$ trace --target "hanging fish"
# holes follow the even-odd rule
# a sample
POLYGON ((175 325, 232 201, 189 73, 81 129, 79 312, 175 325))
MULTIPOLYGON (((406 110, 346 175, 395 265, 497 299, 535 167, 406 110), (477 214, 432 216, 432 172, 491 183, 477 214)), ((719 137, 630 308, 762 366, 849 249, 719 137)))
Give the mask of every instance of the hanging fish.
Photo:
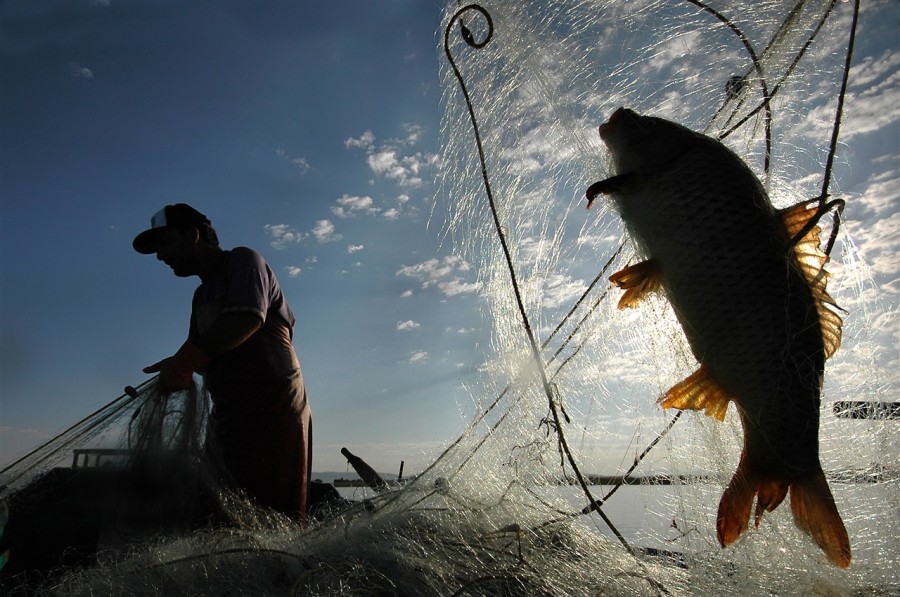
POLYGON ((613 156, 617 175, 591 185, 587 191, 588 207, 599 194, 610 194, 643 260, 614 274, 610 281, 625 290, 618 308, 635 307, 648 292, 661 290, 670 302, 700 366, 697 371, 667 391, 660 399, 662 407, 701 410, 721 422, 730 401, 736 404, 745 436, 739 465, 721 499, 717 519, 717 537, 724 548, 747 530, 754 498, 756 526, 764 511, 773 511, 789 493, 795 524, 810 535, 836 566, 847 567, 852 560, 849 539, 820 464, 818 446, 819 412, 824 363, 840 346, 842 321, 826 288, 825 255, 819 247, 819 226, 813 226, 797 238, 817 212, 813 201, 775 210, 761 184, 744 162, 720 142, 669 121, 620 108, 598 130, 613 156))

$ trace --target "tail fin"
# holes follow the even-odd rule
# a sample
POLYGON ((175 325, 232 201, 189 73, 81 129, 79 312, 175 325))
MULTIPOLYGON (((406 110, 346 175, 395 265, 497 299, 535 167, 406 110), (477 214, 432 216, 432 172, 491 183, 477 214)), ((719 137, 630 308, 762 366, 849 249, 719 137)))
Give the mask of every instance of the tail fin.
POLYGON ((734 542, 748 529, 751 508, 755 497, 757 497, 757 503, 754 522, 757 527, 764 511, 772 511, 782 502, 788 491, 787 482, 760 472, 750 465, 745 452, 742 452, 739 465, 720 501, 717 519, 717 536, 722 548, 734 542))
POLYGON ((851 559, 849 539, 824 475, 821 469, 801 479, 790 483, 757 470, 749 464, 746 454, 742 453, 739 465, 720 501, 717 519, 717 536, 722 548, 734 542, 748 529, 751 509, 756 496, 755 523, 758 527, 763 511, 773 511, 784 499, 790 486, 791 504, 795 524, 810 535, 823 550, 831 562, 842 568, 849 566, 851 559))
POLYGON ((791 485, 791 506, 795 523, 800 528, 810 534, 814 540, 824 551, 831 562, 842 568, 848 567, 851 561, 851 550, 848 535, 836 506, 823 472, 819 470, 791 485))
POLYGON ((721 546, 725 547, 735 541, 747 530, 750 513, 756 489, 755 484, 740 474, 740 472, 736 472, 732 478, 721 499, 719 504, 716 527, 718 540, 721 546))

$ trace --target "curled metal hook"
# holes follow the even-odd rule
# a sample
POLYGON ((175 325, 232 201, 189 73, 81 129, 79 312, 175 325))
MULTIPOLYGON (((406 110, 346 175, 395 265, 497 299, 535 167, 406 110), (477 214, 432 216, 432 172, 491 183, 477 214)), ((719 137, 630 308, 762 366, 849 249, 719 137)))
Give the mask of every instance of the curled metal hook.
POLYGON ((449 50, 449 34, 454 22, 459 21, 460 27, 460 33, 466 43, 471 47, 475 49, 480 49, 487 45, 492 38, 494 27, 490 14, 482 6, 475 4, 470 4, 459 9, 451 18, 445 31, 445 50, 452 64, 453 60, 449 50), (477 42, 474 37, 471 31, 465 24, 462 17, 465 13, 473 10, 481 14, 487 23, 488 29, 484 40, 477 42))

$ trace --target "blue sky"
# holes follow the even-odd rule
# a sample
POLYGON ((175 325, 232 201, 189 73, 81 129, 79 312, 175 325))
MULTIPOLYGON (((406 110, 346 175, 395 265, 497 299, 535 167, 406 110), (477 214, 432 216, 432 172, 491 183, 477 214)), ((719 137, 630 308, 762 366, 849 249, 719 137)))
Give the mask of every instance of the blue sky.
POLYGON ((457 378, 473 370, 473 289, 464 268, 440 243, 441 218, 429 228, 435 188, 439 120, 438 49, 441 3, 434 1, 253 2, 89 2, 5 2, 2 6, 2 114, 2 266, 2 460, 95 410, 146 378, 140 368, 175 350, 185 336, 195 278, 176 280, 162 263, 134 252, 129 243, 163 204, 185 201, 209 215, 224 246, 249 245, 263 253, 276 271, 297 316, 295 341, 314 408, 317 470, 343 470, 342 444, 393 471, 402 459, 421 459, 421 443, 437 447, 461 427, 453 393, 457 378), (407 444, 416 444, 417 453, 402 454, 407 444), (393 454, 381 456, 380 445, 393 447, 393 454))
MULTIPOLYGON (((345 470, 339 447, 346 446, 382 471, 395 472, 401 459, 415 472, 462 429, 471 398, 463 385, 472 383, 484 361, 485 334, 475 272, 444 237, 444 207, 434 208, 440 155, 442 2, 435 0, 280 2, 182 2, 155 0, 8 0, 0 4, 0 426, 0 464, 34 446, 146 379, 140 368, 174 352, 185 337, 195 279, 175 279, 167 267, 130 249, 133 236, 148 226, 150 216, 166 203, 186 201, 210 216, 224 246, 250 245, 264 254, 277 273, 296 314, 295 340, 312 404, 315 428, 314 470, 345 470)), ((848 225, 889 308, 871 317, 887 330, 880 342, 887 362, 897 362, 898 232, 898 79, 900 52, 889 28, 872 20, 866 26, 877 30, 861 43, 853 108, 845 127, 849 168, 842 168, 842 191, 854 194, 848 225)), ((896 3, 877 2, 881 14, 897 16, 896 3)), ((827 115, 813 133, 827 139, 827 115)))

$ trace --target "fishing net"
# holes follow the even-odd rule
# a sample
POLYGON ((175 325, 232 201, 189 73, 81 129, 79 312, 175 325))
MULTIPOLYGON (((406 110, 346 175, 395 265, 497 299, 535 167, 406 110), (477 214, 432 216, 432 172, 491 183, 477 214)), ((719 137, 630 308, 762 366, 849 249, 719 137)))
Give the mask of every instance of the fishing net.
POLYGON ((830 1, 485 1, 477 5, 448 5, 440 31, 443 122, 442 187, 434 214, 447 216, 446 234, 475 270, 491 336, 480 381, 470 386, 471 410, 465 431, 422 473, 400 490, 379 493, 301 531, 284 520, 232 516, 243 523, 134 544, 42 585, 41 590, 63 594, 166 594, 431 595, 895 594, 900 586, 900 480, 896 468, 900 447, 890 408, 867 407, 878 416, 836 417, 833 405, 898 394, 898 374, 874 350, 880 343, 875 318, 896 329, 895 311, 881 299, 850 238, 840 226, 837 181, 831 179, 835 146, 832 139, 855 12, 853 4, 830 1), (723 140, 758 174, 778 208, 815 197, 822 209, 823 245, 834 230, 829 292, 844 309, 844 344, 827 365, 821 413, 820 457, 850 536, 854 560, 847 571, 830 565, 815 544, 793 525, 787 504, 764 516, 761 525, 724 550, 715 537, 716 506, 738 460, 743 434, 733 408, 722 424, 698 413, 678 414, 659 408, 655 399, 697 366, 667 301, 651 297, 639 309, 620 311, 607 277, 631 261, 635 254, 617 215, 601 202, 585 212, 584 189, 614 172, 596 129, 618 106, 667 118, 723 140))
POLYGON ((205 392, 195 388, 170 394, 159 392, 155 378, 136 389, 128 387, 126 393, 3 469, 0 497, 7 518, 0 527, 0 551, 6 556, 0 579, 0 589, 27 594, 45 585, 52 587, 72 569, 90 565, 105 558, 117 560, 141 544, 190 534, 196 529, 217 526, 260 529, 276 527, 287 522, 278 514, 259 509, 226 483, 214 450, 209 450, 205 440, 209 400, 205 392))
POLYGON ((155 477, 161 476, 159 471, 167 466, 166 458, 174 458, 176 454, 187 454, 189 458, 200 455, 204 436, 207 403, 196 389, 167 395, 159 394, 154 380, 135 388, 128 387, 123 395, 70 427, 8 466, 3 471, 3 485, 0 489, 0 498, 7 499, 52 469, 71 463, 71 468, 80 468, 124 465, 155 477))

